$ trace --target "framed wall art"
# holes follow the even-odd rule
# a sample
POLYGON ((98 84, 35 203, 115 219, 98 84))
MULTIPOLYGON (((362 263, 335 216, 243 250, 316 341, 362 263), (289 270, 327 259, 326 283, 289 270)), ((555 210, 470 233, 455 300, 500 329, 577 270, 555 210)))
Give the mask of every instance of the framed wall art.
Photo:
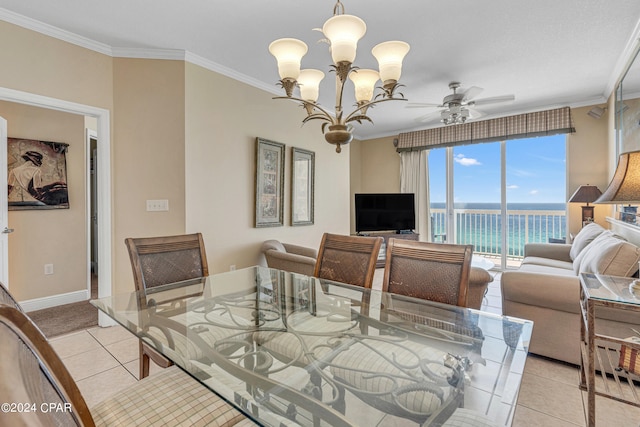
POLYGON ((284 166, 285 156, 285 145, 280 143, 275 142, 260 138, 256 138, 256 145, 255 205, 256 208, 255 217, 255 227, 270 227, 283 225, 284 166))
POLYGON ((291 225, 293 226, 314 224, 314 186, 315 164, 315 154, 314 152, 292 147, 292 170, 291 193, 291 225))
POLYGON ((8 210, 60 209, 69 209, 67 182, 66 153, 69 145, 65 143, 13 138, 7 138, 8 159, 8 210))

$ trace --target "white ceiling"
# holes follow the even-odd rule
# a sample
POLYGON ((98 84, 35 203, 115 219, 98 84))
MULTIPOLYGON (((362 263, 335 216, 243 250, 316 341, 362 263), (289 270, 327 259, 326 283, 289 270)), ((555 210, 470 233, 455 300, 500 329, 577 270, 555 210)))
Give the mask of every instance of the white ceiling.
MULTIPOLYGON (((487 117, 565 106, 603 104, 620 76, 640 35, 640 0, 460 0, 453 2, 426 0, 401 0, 390 2, 371 0, 342 0, 347 13, 359 16, 367 23, 367 33, 360 42, 355 65, 364 68, 378 68, 370 52, 374 45, 387 40, 404 40, 412 46, 404 62, 401 91, 410 102, 438 103, 449 93, 448 82, 460 81, 464 87, 477 86, 485 89, 477 98, 514 94, 515 102, 481 107, 487 117)), ((276 62, 266 48, 276 38, 293 37, 306 41, 310 50, 303 60, 302 68, 319 68, 327 74, 321 88, 320 104, 333 108, 335 96, 333 73, 329 74, 330 57, 327 45, 316 43, 323 35, 311 29, 320 27, 332 14, 335 0, 185 0, 0 0, 0 18, 118 56, 170 57, 177 51, 186 51, 186 59, 207 66, 279 95, 276 62)), ((362 139, 396 134, 402 131, 432 127, 438 123, 420 123, 415 120, 434 110, 405 108, 406 102, 388 102, 374 107, 369 114, 375 123, 356 124, 356 136, 362 139)), ((345 104, 353 104, 351 88, 347 88, 345 104)), ((301 122, 292 121, 290 126, 298 126, 301 122)))

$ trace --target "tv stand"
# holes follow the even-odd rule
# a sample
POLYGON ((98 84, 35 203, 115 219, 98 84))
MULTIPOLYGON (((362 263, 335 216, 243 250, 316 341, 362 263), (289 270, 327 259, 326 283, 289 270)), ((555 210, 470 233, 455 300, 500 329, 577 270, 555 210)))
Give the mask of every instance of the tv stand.
POLYGON ((381 268, 385 266, 386 258, 386 248, 388 244, 388 241, 390 238, 419 241, 419 234, 415 233, 411 231, 406 231, 402 230, 400 231, 376 232, 367 233, 369 236, 376 237, 381 237, 385 240, 381 246, 380 252, 376 264, 376 268, 381 268))

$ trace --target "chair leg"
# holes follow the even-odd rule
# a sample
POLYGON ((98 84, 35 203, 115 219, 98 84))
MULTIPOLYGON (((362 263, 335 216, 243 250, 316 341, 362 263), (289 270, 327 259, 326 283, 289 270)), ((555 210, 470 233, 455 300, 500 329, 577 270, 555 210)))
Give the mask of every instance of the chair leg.
POLYGON ((146 378, 149 374, 149 370, 150 360, 149 356, 143 351, 142 342, 140 342, 139 345, 139 375, 140 379, 146 378))

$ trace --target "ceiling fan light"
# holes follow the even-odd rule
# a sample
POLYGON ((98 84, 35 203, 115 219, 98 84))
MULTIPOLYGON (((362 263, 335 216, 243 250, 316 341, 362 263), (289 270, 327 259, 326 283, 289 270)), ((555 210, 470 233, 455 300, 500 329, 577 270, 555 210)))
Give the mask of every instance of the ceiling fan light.
POLYGON ((283 38, 273 41, 269 46, 269 51, 277 60, 279 75, 281 79, 291 79, 295 80, 299 77, 301 59, 306 54, 308 49, 306 44, 299 40, 291 38, 283 38))
POLYGON ((379 75, 377 71, 369 69, 360 69, 352 71, 349 75, 350 80, 354 83, 355 89, 355 98, 358 103, 370 101, 373 97, 376 83, 379 79, 379 75))
POLYGON ((334 16, 328 19, 323 26, 322 31, 330 42, 332 58, 335 64, 345 61, 351 63, 355 61, 358 40, 363 37, 366 31, 366 25, 364 21, 356 16, 343 14, 334 16))
POLYGON ((401 74, 403 60, 410 48, 409 44, 401 41, 389 41, 376 45, 372 50, 372 54, 378 61, 380 73, 380 79, 384 82, 389 81, 387 80, 399 81, 401 74))
POLYGON ((314 69, 305 69, 300 71, 297 81, 300 87, 301 98, 307 101, 316 102, 319 95, 319 84, 325 75, 322 71, 314 69))

